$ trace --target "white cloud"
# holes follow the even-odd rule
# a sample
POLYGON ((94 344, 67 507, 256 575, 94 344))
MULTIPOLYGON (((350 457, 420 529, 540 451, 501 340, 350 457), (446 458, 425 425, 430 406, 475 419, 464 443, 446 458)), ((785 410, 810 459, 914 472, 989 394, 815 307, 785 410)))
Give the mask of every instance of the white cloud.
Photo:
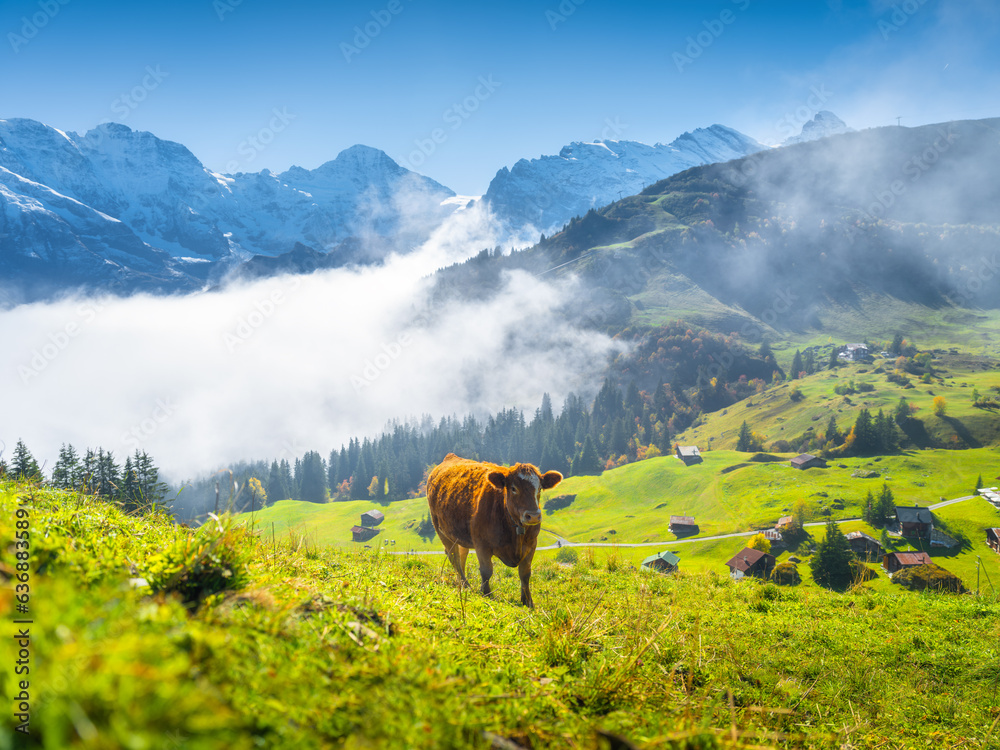
POLYGON ((491 412, 506 405, 534 409, 546 390, 558 400, 571 390, 590 390, 599 379, 611 341, 599 334, 578 331, 553 313, 574 292, 571 280, 557 287, 520 272, 507 276, 501 293, 491 300, 427 306, 430 272, 498 243, 493 223, 480 207, 456 214, 420 249, 374 268, 343 269, 234 284, 221 291, 186 296, 78 299, 26 305, 0 313, 7 363, 0 372, 0 434, 9 455, 18 437, 50 468, 63 441, 78 448, 103 446, 122 458, 137 447, 149 452, 171 479, 193 476, 242 458, 294 457, 307 450, 327 451, 354 435, 375 435, 390 418, 491 412))

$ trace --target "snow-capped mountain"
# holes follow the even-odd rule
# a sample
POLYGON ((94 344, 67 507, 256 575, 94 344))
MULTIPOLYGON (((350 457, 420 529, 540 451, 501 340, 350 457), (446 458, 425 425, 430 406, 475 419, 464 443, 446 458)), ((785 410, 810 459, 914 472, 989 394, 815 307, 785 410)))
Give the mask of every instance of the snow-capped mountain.
POLYGON ((810 120, 804 124, 800 133, 785 140, 782 145, 786 146, 798 143, 817 140, 828 136, 854 132, 852 128, 848 127, 845 122, 832 112, 823 110, 819 112, 810 120))
POLYGON ((740 158, 768 148, 748 136, 720 124, 685 133, 668 144, 648 145, 637 141, 605 140, 590 142, 575 142, 563 148, 558 155, 549 155, 530 160, 522 159, 509 169, 505 167, 496 174, 483 198, 497 215, 511 227, 521 228, 529 225, 546 234, 559 229, 573 217, 638 192, 645 186, 695 166, 740 158))
POLYGON ((125 291, 139 288, 184 289, 199 287, 210 272, 256 255, 279 256, 303 244, 324 253, 345 245, 351 249, 339 262, 368 261, 390 249, 409 250, 455 210, 454 192, 432 180, 406 170, 378 149, 355 145, 313 171, 295 167, 280 175, 269 173, 222 175, 208 170, 186 147, 112 122, 82 135, 67 133, 31 120, 0 120, 0 268, 4 278, 29 286, 105 285, 111 279, 125 291))

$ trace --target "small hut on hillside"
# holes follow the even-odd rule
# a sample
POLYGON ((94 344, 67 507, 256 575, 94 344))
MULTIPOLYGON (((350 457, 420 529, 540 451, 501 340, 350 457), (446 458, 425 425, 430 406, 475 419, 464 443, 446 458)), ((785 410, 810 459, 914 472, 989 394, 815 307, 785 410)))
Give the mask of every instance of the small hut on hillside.
POLYGON ((698 446, 682 446, 678 445, 676 449, 676 456, 687 466, 688 466, 702 462, 702 458, 698 446))
POLYGON ((354 525, 351 530, 352 532, 352 541, 357 542, 365 542, 371 539, 380 533, 381 529, 354 525))
POLYGON ((669 551, 665 551, 658 554, 651 555, 643 560, 641 564, 642 568, 650 570, 655 570, 665 573, 670 573, 674 572, 678 569, 680 560, 677 555, 669 551))
POLYGON ((381 511, 373 509, 361 514, 361 526, 374 528, 382 523, 384 519, 384 515, 381 511))
POLYGON ((747 576, 756 576, 766 579, 775 567, 776 559, 773 555, 749 548, 744 548, 725 564, 730 568, 730 575, 735 581, 747 576))
POLYGON ((922 552, 893 552, 885 555, 883 559, 883 565, 887 573, 892 574, 904 568, 917 566, 932 563, 932 559, 928 553, 922 552))

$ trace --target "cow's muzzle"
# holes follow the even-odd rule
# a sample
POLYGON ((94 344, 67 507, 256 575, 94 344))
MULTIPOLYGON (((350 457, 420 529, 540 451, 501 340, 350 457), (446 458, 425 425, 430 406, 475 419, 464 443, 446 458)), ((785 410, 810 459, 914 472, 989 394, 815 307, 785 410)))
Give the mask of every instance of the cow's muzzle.
POLYGON ((541 511, 522 511, 520 520, 523 525, 526 526, 540 525, 541 521, 541 511))

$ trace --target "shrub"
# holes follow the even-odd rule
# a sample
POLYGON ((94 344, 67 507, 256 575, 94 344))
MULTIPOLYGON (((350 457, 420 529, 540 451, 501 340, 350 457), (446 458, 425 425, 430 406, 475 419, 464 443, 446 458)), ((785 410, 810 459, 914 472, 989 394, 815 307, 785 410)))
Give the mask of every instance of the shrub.
POLYGON ((966 593, 966 589, 959 577, 933 563, 903 569, 892 576, 892 582, 903 586, 911 590, 920 591, 927 589, 955 593, 966 593))
POLYGON ((579 561, 579 555, 576 549, 569 547, 561 547, 558 551, 555 557, 555 560, 560 563, 575 564, 579 561))
POLYGON ((239 589, 245 586, 249 578, 247 566, 253 548, 246 530, 237 526, 231 518, 220 519, 212 515, 209 521, 192 534, 183 536, 160 553, 148 559, 145 575, 153 592, 177 593, 187 606, 196 606, 208 596, 227 590, 239 589))
POLYGON ((771 580, 778 585, 784 585, 791 586, 801 584, 801 579, 797 565, 791 562, 786 561, 778 564, 772 571, 771 576, 771 580))

